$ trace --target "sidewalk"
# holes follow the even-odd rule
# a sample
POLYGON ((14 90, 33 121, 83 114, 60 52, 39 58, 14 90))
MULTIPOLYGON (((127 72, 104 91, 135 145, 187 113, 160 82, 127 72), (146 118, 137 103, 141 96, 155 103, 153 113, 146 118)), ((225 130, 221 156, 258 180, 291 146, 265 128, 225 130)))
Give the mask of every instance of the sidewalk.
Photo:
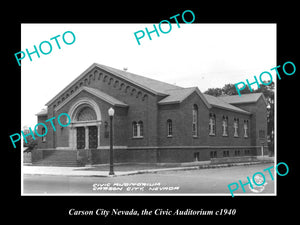
MULTIPOLYGON (((23 174, 30 175, 48 175, 69 176, 78 176, 101 177, 112 177, 112 175, 109 175, 109 165, 92 165, 94 166, 80 167, 63 167, 41 166, 23 166, 23 174)), ((120 170, 121 165, 115 165, 114 170, 115 176, 119 176, 139 174, 148 173, 155 173, 161 171, 169 171, 184 170, 199 169, 199 166, 172 167, 170 168, 152 168, 149 165, 149 169, 139 169, 139 165, 131 165, 132 170, 124 169, 126 170, 120 170)), ((125 165, 126 169, 129 165, 125 165)))
MULTIPOLYGON (((212 164, 211 165, 211 161, 204 161, 185 163, 171 163, 149 164, 115 164, 114 167, 115 176, 122 176, 138 174, 151 173, 163 172, 168 171, 191 170, 217 168, 233 166, 239 166, 252 165, 262 163, 267 163, 274 162, 274 157, 258 157, 258 161, 254 162, 234 163, 212 164)), ((28 175, 50 175, 65 176, 106 177, 112 177, 112 175, 109 175, 109 164, 94 165, 83 167, 65 167, 43 166, 23 166, 22 173, 28 175)))

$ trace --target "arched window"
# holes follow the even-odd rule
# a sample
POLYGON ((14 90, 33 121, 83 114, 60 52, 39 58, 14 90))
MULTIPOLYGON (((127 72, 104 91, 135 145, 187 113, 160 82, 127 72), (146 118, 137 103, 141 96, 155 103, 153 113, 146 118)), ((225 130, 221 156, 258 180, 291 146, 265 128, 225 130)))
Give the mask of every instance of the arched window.
POLYGON ((193 106, 192 115, 192 134, 193 136, 197 136, 198 134, 198 107, 195 103, 193 106))
POLYGON ((228 117, 227 116, 223 116, 222 126, 223 130, 222 128, 223 131, 222 134, 224 136, 228 136, 228 117))
POLYGON ((234 118, 234 125, 233 123, 234 127, 234 137, 238 137, 239 135, 239 129, 238 131, 239 127, 239 119, 238 118, 234 118))
POLYGON ((108 76, 106 74, 103 79, 103 82, 106 82, 108 78, 108 76))
POLYGON ((133 133, 133 137, 143 137, 143 123, 142 121, 136 122, 135 121, 132 123, 133 133))
POLYGON ((173 120, 169 119, 167 121, 167 137, 172 137, 173 134, 172 121, 173 120))
POLYGON ((143 127, 143 123, 144 122, 140 121, 138 123, 138 135, 139 137, 143 137, 143 129, 144 131, 143 127))
POLYGON ((45 133, 46 131, 44 127, 42 129, 42 135, 45 135, 43 136, 42 137, 42 142, 46 142, 46 137, 45 133))
POLYGON ((248 136, 249 123, 248 120, 244 120, 244 137, 247 138, 248 136))
POLYGON ((109 86, 112 82, 113 84, 113 78, 110 78, 108 82, 108 84, 109 86))
POLYGON ((138 133, 137 130, 137 122, 134 121, 132 124, 133 132, 133 137, 137 137, 138 136, 137 133, 138 133))
POLYGON ((209 116, 209 135, 216 135, 216 118, 215 114, 210 113, 209 116))
POLYGON ((88 107, 85 107, 81 109, 80 110, 77 115, 77 121, 86 121, 97 120, 97 117, 95 112, 92 108, 88 107))

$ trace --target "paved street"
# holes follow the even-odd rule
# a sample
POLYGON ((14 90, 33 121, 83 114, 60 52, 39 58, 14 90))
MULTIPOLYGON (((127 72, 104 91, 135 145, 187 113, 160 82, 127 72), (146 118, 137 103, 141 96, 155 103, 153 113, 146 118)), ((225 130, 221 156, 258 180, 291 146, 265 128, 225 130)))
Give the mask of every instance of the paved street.
MULTIPOLYGON (((262 192, 258 193, 250 191, 249 187, 245 185, 246 194, 274 194, 274 183, 271 179, 268 171, 263 172, 263 170, 274 165, 270 163, 254 165, 225 167, 223 168, 177 171, 167 171, 155 173, 130 175, 126 176, 106 177, 85 177, 63 176, 39 175, 24 175, 24 194, 112 194, 197 194, 230 194, 227 185, 240 180, 244 183, 248 182, 246 177, 252 178, 252 175, 257 172, 262 172, 265 176, 267 184, 262 192)), ((241 186, 235 193, 243 193, 241 186)), ((274 177, 274 167, 271 171, 274 177)))

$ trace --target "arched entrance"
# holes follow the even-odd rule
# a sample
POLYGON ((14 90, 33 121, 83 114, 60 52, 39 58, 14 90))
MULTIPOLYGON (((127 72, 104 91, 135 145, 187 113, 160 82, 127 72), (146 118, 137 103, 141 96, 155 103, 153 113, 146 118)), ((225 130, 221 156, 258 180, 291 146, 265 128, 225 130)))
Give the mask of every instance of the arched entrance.
MULTIPOLYGON (((96 149, 98 145, 98 131, 97 126, 94 126, 90 124, 89 125, 76 127, 76 145, 77 149, 88 149, 96 149)), ((93 109, 88 106, 84 106, 78 111, 77 116, 77 120, 75 120, 79 123, 76 125, 80 125, 80 122, 84 122, 87 123, 95 121, 97 121, 97 118, 95 113, 93 109)))
POLYGON ((100 147, 100 133, 101 115, 100 110, 96 102, 90 99, 86 98, 82 98, 77 101, 69 110, 69 114, 71 117, 70 131, 69 140, 69 145, 72 149, 76 150, 85 149, 96 149, 100 147))

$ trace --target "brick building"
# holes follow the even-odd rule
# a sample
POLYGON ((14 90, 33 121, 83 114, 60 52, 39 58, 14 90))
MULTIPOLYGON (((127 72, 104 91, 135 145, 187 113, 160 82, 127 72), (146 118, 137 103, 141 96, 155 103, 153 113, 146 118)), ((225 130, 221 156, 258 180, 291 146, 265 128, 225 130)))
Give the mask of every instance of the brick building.
POLYGON ((266 101, 262 93, 218 97, 202 94, 197 87, 185 88, 155 80, 106 66, 94 63, 46 104, 47 109, 37 114, 38 123, 44 123, 49 118, 56 117, 62 113, 69 113, 71 120, 70 126, 62 127, 53 119, 56 131, 49 125, 47 135, 38 139, 38 149, 33 152, 33 161, 37 162, 41 160, 51 162, 57 161, 89 163, 96 164, 109 162, 109 123, 108 108, 113 107, 115 111, 113 127, 114 131, 114 162, 151 162, 155 163, 172 162, 186 162, 219 159, 247 158, 260 154, 262 149, 267 153, 267 116, 266 101))

